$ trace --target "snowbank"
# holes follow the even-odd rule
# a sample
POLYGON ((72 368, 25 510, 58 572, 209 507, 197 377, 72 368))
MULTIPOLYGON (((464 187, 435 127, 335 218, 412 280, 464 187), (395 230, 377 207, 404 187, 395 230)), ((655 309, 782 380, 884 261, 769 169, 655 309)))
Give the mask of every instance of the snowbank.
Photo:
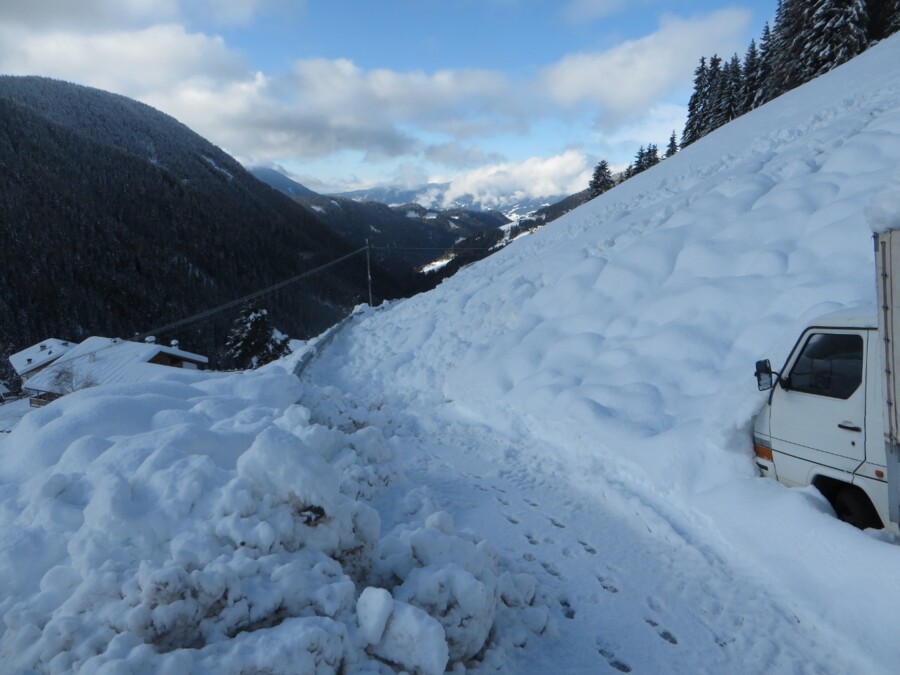
POLYGON ((227 376, 183 373, 141 384, 98 387, 79 391, 28 415, 0 444, 4 459, 0 492, 0 612, 3 616, 0 661, 15 672, 239 672, 324 673, 377 671, 383 661, 422 673, 440 673, 447 666, 503 646, 502 636, 488 644, 495 615, 534 603, 534 597, 500 597, 498 581, 510 575, 500 557, 486 552, 485 544, 454 531, 446 516, 421 507, 400 533, 382 537, 380 514, 366 502, 389 483, 402 481, 392 445, 375 427, 342 430, 312 423, 308 409, 294 403, 301 395, 299 379, 275 365, 262 371, 227 376), (393 608, 376 637, 366 610, 372 592, 393 608), (452 590, 438 591, 444 579, 453 579, 452 590), (398 555, 409 563, 385 569, 398 555))

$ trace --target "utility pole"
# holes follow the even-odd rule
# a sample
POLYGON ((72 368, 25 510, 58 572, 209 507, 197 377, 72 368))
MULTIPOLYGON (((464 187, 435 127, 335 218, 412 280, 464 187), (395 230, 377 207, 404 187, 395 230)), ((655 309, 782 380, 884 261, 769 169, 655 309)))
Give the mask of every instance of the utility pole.
POLYGON ((369 241, 367 237, 366 242, 366 249, 367 271, 368 284, 369 306, 373 307, 372 286, 371 268, 370 261, 370 250, 369 241))

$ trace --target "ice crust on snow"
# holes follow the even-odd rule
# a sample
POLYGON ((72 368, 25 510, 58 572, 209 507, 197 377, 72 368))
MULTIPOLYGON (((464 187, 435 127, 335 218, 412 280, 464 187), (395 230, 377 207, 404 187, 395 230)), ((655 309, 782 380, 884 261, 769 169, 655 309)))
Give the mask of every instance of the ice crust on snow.
POLYGON ((889 535, 859 532, 837 521, 821 494, 760 479, 755 474, 749 434, 752 417, 764 401, 751 374, 755 359, 782 362, 808 319, 835 310, 867 311, 875 291, 871 229, 894 223, 900 128, 900 35, 843 66, 716 131, 673 157, 446 281, 433 292, 357 314, 304 371, 302 383, 289 374, 291 359, 248 374, 176 373, 150 382, 85 389, 29 414, 0 440, 0 632, 0 662, 15 672, 420 672, 759 672, 894 673, 900 655, 896 638, 900 549, 889 535))

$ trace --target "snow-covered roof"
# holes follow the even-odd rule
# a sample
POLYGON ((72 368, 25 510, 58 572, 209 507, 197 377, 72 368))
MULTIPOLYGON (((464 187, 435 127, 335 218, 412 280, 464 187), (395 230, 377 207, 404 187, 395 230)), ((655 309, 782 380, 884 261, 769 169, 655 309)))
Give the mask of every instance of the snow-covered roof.
POLYGON ((75 343, 54 338, 50 338, 9 356, 10 363, 19 375, 23 376, 42 367, 64 355, 73 348, 75 343))
POLYGON ((198 364, 209 363, 206 357, 169 346, 152 343, 138 343, 115 338, 93 336, 72 348, 54 363, 28 380, 27 385, 29 389, 63 394, 82 387, 106 384, 144 381, 161 373, 159 369, 169 367, 149 362, 163 352, 178 359, 198 364))

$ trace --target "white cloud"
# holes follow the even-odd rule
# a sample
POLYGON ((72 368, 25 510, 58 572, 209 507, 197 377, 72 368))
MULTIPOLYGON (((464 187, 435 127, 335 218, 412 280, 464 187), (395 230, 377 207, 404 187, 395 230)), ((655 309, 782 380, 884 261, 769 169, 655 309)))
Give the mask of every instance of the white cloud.
MULTIPOLYGON (((195 0, 190 5, 190 9, 197 9, 218 25, 237 25, 249 23, 262 8, 263 0, 195 0)), ((302 6, 303 2, 295 0, 296 4, 302 6)))
POLYGON ((619 12, 630 5, 629 0, 571 0, 563 7, 563 14, 570 22, 577 23, 597 19, 613 15, 619 12))
POLYGON ((572 107, 586 102, 598 105, 605 124, 613 128, 689 82, 700 55, 715 53, 727 54, 742 48, 742 33, 750 18, 750 13, 744 10, 730 9, 716 12, 702 19, 688 20, 672 17, 663 18, 658 31, 640 39, 625 42, 606 51, 571 55, 544 70, 538 77, 538 87, 559 105, 572 107))
POLYGON ((169 24, 132 31, 113 31, 86 34, 58 31, 26 34, 12 40, 13 29, 0 30, 4 47, 0 48, 0 67, 8 74, 38 74, 77 82, 133 96, 180 86, 191 76, 218 81, 227 81, 246 76, 247 68, 237 56, 227 48, 221 38, 187 33, 182 26, 169 24))
POLYGON ((429 74, 420 71, 398 72, 384 69, 364 70, 348 59, 308 59, 295 62, 291 76, 281 85, 290 88, 292 96, 304 98, 304 106, 320 111, 342 111, 345 115, 357 111, 360 116, 388 118, 440 130, 464 128, 466 120, 488 117, 499 121, 513 119, 520 113, 511 83, 500 73, 486 70, 442 70, 429 74))
POLYGON ((539 197, 569 194, 582 190, 587 186, 592 168, 586 156, 578 150, 569 150, 559 155, 548 157, 532 157, 521 163, 504 163, 481 167, 451 180, 444 198, 446 206, 463 195, 471 195, 485 206, 502 206, 505 198, 539 197))
POLYGON ((43 30, 47 29, 78 28, 94 30, 113 27, 133 26, 140 22, 166 22, 179 16, 179 0, 6 0, 2 6, 2 21, 22 28, 43 30))
POLYGON ((425 157, 430 161, 454 168, 466 168, 489 163, 497 163, 503 161, 503 157, 496 153, 488 153, 476 146, 465 146, 457 141, 428 146, 425 150, 425 157))

